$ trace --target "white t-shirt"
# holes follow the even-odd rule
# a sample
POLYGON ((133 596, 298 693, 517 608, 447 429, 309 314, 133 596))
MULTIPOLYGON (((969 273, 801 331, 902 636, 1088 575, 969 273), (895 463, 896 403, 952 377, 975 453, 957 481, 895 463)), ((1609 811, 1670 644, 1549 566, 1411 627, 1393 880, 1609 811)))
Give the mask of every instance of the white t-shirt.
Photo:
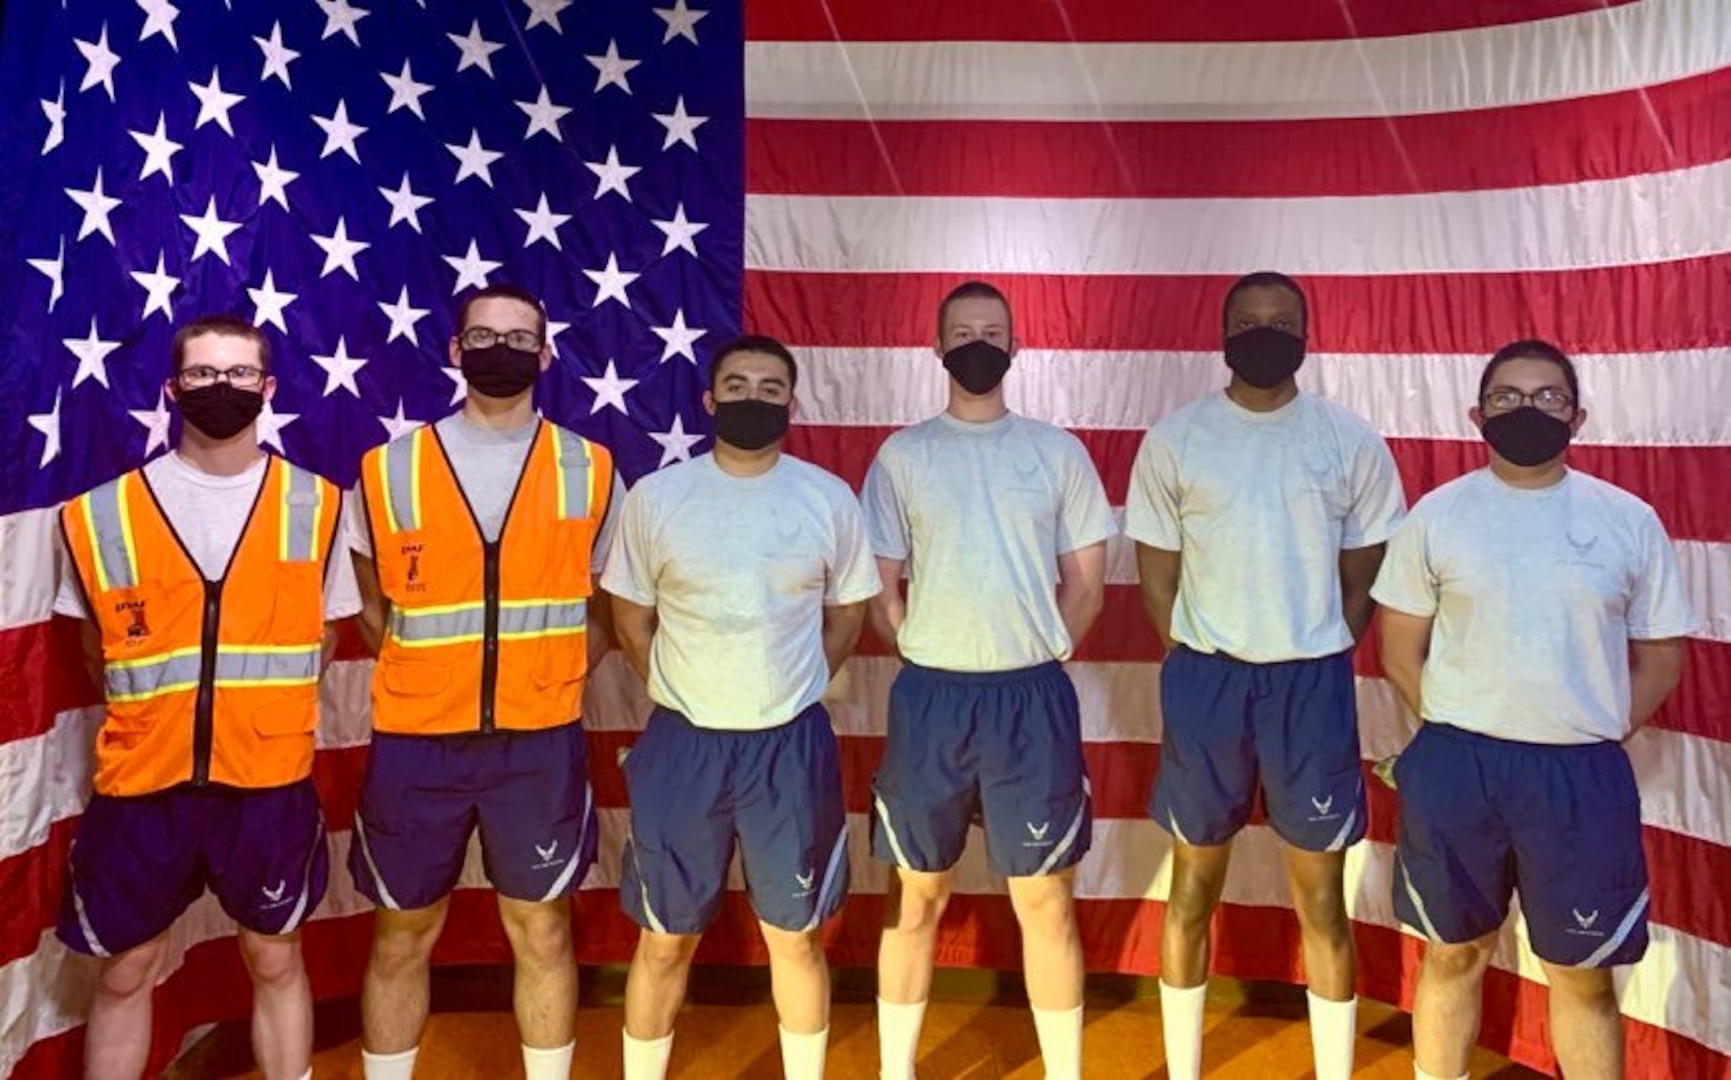
POLYGON ((1580 744, 1627 736, 1631 699, 1628 642, 1688 636, 1699 628, 1684 594, 1673 547, 1654 511, 1635 496, 1587 474, 1571 470, 1558 484, 1537 491, 1510 487, 1486 467, 1441 486, 1420 500, 1392 542, 1371 595, 1383 607, 1434 620, 1420 694, 1426 719, 1509 740, 1548 744, 1580 744))
MULTIPOLYGON (((235 551, 265 475, 267 457, 245 471, 232 476, 214 476, 203 472, 172 451, 145 464, 144 474, 166 516, 206 579, 215 581, 224 574, 235 551)), ((324 581, 324 615, 327 622, 350 617, 362 609, 352 563, 339 541, 331 557, 324 581)), ((58 614, 81 619, 88 617, 75 567, 69 558, 64 559, 54 609, 58 614)), ((344 525, 339 521, 337 537, 343 536, 344 525)))
POLYGON ((822 644, 823 608, 867 601, 881 589, 856 498, 842 479, 785 453, 767 473, 749 479, 726 474, 709 454, 644 477, 625 497, 617 543, 601 582, 606 592, 657 611, 658 625, 652 640, 648 688, 651 699, 705 729, 757 730, 785 724, 820 698, 831 678, 822 644))
POLYGON ((1339 654, 1354 643, 1342 609, 1339 552, 1386 543, 1404 515, 1405 501, 1394 459, 1383 439, 1359 417, 1326 399, 1303 393, 1276 411, 1260 413, 1242 408, 1221 391, 1178 410, 1152 426, 1138 452, 1126 505, 1126 534, 1143 545, 1182 553, 1180 581, 1172 618, 1172 638, 1202 653, 1220 652, 1248 662, 1267 664, 1339 654))
POLYGON ((1055 426, 1013 414, 985 423, 964 422, 944 413, 888 436, 869 471, 862 495, 874 553, 881 558, 906 561, 910 583, 906 613, 896 641, 900 653, 912 663, 941 670, 971 672, 1019 670, 1069 658, 1073 647, 1057 606, 1058 557, 1109 539, 1117 530, 1101 481, 1085 448, 1075 436, 1055 426))

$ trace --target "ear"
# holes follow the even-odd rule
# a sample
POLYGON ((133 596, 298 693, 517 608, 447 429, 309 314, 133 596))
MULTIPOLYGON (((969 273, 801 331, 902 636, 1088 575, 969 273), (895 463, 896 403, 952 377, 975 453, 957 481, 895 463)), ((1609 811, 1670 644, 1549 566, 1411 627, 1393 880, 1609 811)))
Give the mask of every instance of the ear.
POLYGON ((448 359, 451 366, 456 367, 461 367, 461 357, 462 351, 460 343, 457 337, 454 336, 449 339, 448 346, 448 359))
POLYGON ((941 336, 933 339, 933 351, 937 358, 942 361, 946 352, 941 336))
POLYGON ((552 347, 550 342, 545 342, 541 349, 539 359, 539 368, 540 372, 545 373, 551 366, 553 359, 552 347))
POLYGON ((263 381, 261 389, 261 394, 264 401, 269 402, 273 398, 277 388, 277 380, 275 376, 271 375, 267 375, 263 381))
POLYGON ((706 413, 713 417, 716 412, 716 401, 712 391, 706 389, 703 393, 702 398, 703 407, 706 413))
POLYGON ((1014 359, 1021 349, 1022 344, 1019 338, 1012 336, 1007 351, 1007 355, 1014 359))
POLYGON ((799 400, 796 395, 790 394, 788 405, 790 419, 798 415, 799 409, 799 400))
POLYGON ((170 378, 163 381, 162 388, 168 400, 178 404, 179 390, 178 380, 174 378, 170 378))
POLYGON ((1485 420, 1482 409, 1478 406, 1474 405, 1469 410, 1467 415, 1470 421, 1476 429, 1482 430, 1485 420))
POLYGON ((1577 407, 1570 423, 1571 429, 1571 434, 1577 434, 1585 422, 1588 416, 1588 412, 1585 408, 1577 407))

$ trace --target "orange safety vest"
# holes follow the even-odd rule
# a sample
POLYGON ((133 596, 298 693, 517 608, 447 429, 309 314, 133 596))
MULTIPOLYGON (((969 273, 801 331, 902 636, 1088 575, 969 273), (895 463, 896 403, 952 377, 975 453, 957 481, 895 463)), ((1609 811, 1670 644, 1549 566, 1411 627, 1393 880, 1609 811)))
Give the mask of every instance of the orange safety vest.
POLYGON ((168 521, 142 470, 134 470, 70 502, 60 511, 64 538, 102 641, 107 712, 96 741, 95 791, 110 796, 141 795, 188 783, 263 788, 293 784, 311 773, 324 628, 323 581, 334 541, 341 495, 330 483, 273 455, 230 564, 220 581, 208 582, 168 521))
POLYGON ((539 422, 498 540, 486 543, 434 426, 423 426, 369 452, 363 463, 361 481, 381 591, 392 605, 371 688, 374 725, 381 732, 417 734, 538 730, 566 724, 579 717, 586 669, 586 603, 592 592, 590 552, 610 499, 614 473, 606 448, 544 420, 539 422))

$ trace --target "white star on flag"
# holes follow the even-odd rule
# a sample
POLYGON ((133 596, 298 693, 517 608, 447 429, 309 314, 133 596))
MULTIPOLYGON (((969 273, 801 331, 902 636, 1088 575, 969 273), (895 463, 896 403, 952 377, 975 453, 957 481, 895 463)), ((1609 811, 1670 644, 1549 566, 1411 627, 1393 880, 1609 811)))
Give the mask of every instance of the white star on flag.
POLYGON ((598 290, 591 307, 598 307, 609 299, 614 299, 626 308, 631 306, 625 289, 640 276, 638 273, 621 271, 618 266, 616 254, 610 253, 605 267, 599 271, 586 269, 582 272, 597 285, 598 290))
POLYGON ((415 308, 411 305, 406 284, 404 285, 395 304, 381 302, 377 305, 390 321, 390 328, 386 340, 387 344, 401 336, 416 344, 416 324, 429 314, 430 309, 415 308))
POLYGON ((189 87, 200 102, 200 108, 195 123, 195 131, 213 121, 226 133, 232 137, 234 132, 228 112, 243 100, 245 95, 226 92, 222 89, 219 70, 213 69, 210 83, 203 85, 189 82, 189 87))
POLYGON ((468 35, 447 34, 448 39, 459 48, 461 55, 457 70, 458 74, 471 67, 479 67, 490 77, 495 77, 491 62, 491 54, 503 48, 503 44, 487 40, 481 34, 478 19, 473 22, 468 35))
POLYGON ((421 426, 423 422, 406 418, 404 401, 400 398, 394 416, 388 417, 376 417, 386 430, 388 439, 393 441, 421 426))
POLYGON ((698 254, 695 244, 695 236, 709 227, 707 223, 691 222, 686 217, 682 201, 676 207, 676 212, 672 220, 652 220, 652 224, 665 234, 664 247, 662 253, 664 257, 676 250, 683 250, 694 256, 698 254))
POLYGON ((652 10, 667 24, 663 40, 664 45, 671 42, 675 37, 684 37, 694 45, 699 44, 695 28, 697 23, 708 14, 708 10, 694 10, 687 7, 686 0, 676 0, 675 6, 670 9, 657 8, 652 10))
POLYGON ((183 149, 183 145, 168 138, 165 131, 165 114, 159 111, 159 120, 153 132, 128 131, 129 135, 147 154, 139 176, 140 182, 160 171, 171 187, 174 183, 172 157, 183 149))
POLYGON ((547 323, 546 340, 552 357, 558 359, 560 354, 557 342, 558 336, 570 327, 571 323, 548 319, 547 323))
POLYGON ((38 99, 45 118, 49 121, 49 129, 38 156, 45 156, 62 144, 64 140, 64 123, 67 113, 64 101, 65 87, 64 79, 61 79, 56 99, 51 101, 47 99, 38 99))
POLYGON ((546 25, 562 35, 563 31, 559 16, 561 12, 572 5, 572 0, 525 0, 525 5, 529 10, 530 16, 525 26, 525 30, 532 29, 539 25, 546 25))
POLYGON ((340 388, 347 391, 358 399, 360 395, 355 376, 368 362, 365 358, 352 356, 347 353, 345 337, 340 335, 334 354, 324 355, 315 354, 310 357, 328 376, 321 396, 329 397, 340 388))
POLYGON ((44 449, 39 462, 39 468, 45 467, 59 455, 61 442, 60 427, 61 390, 57 387, 53 407, 49 413, 32 414, 27 417, 28 424, 43 435, 45 439, 44 449))
POLYGON ((350 239, 347 234, 345 218, 339 217, 335 230, 329 237, 313 235, 312 240, 326 253, 326 260, 320 274, 321 279, 339 268, 356 281, 360 280, 354 257, 369 247, 371 243, 350 239))
POLYGON ((616 85, 628 95, 632 93, 627 77, 628 73, 640 64, 640 60, 622 59, 619 53, 616 40, 610 40, 607 52, 601 56, 586 56, 587 61, 597 68, 598 74, 594 92, 599 94, 607 85, 616 85))
POLYGON ((255 307, 254 325, 261 327, 268 324, 276 326, 281 333, 288 334, 284 314, 287 306, 298 298, 298 294, 279 291, 274 284, 274 270, 267 268, 262 287, 246 289, 255 307))
POLYGON ((209 197, 206 212, 201 216, 181 214, 180 220, 197 234, 197 241, 193 252, 187 260, 189 264, 207 253, 215 253, 225 265, 231 264, 226 245, 226 238, 241 227, 241 223, 225 221, 216 214, 214 194, 209 197))
POLYGON ((261 209, 265 202, 276 201, 285 210, 289 209, 286 193, 287 185, 300 177, 300 173, 280 168, 278 164, 276 148, 273 143, 268 161, 264 163, 251 162, 260 184, 259 205, 261 209))
POLYGON ((86 72, 80 85, 80 93, 99 85, 103 86, 112 103, 116 99, 113 73, 121 58, 109 48, 107 29, 104 21, 99 38, 95 43, 75 39, 75 45, 88 64, 86 72))
POLYGON ((328 119, 314 115, 311 119, 326 133, 326 140, 320 155, 320 161, 341 149, 357 163, 361 162, 355 140, 369 129, 349 122, 345 101, 339 100, 333 115, 328 119))
POLYGON ((102 172, 99 165, 93 187, 86 190, 66 188, 65 192, 85 213, 76 239, 81 240, 95 232, 100 232, 113 246, 115 239, 109 216, 123 201, 109 196, 103 191, 102 172))
POLYGON ((623 165, 619 160, 616 145, 610 146, 606 162, 585 162, 585 166, 598 178, 594 199, 599 199, 609 191, 618 192, 627 202, 632 201, 627 182, 641 171, 641 167, 623 165))
POLYGON ((62 344, 78 358, 79 363, 71 385, 75 389, 88 379, 93 378, 106 388, 110 386, 106 365, 107 356, 120 347, 120 341, 105 341, 99 337, 95 318, 93 315, 88 336, 83 339, 63 339, 62 344))
POLYGON ((280 454, 287 454, 281 440, 281 430, 300 419, 300 414, 276 412, 273 408, 271 402, 267 400, 256 422, 257 437, 260 444, 273 447, 280 454))
POLYGON ((453 394, 449 404, 454 406, 462 403, 467 395, 467 382, 459 367, 446 363, 440 369, 443 374, 452 379, 454 386, 453 394))
POLYGON ((535 210, 516 209, 515 213, 528 225, 528 232, 523 245, 525 250, 539 240, 545 241, 556 249, 562 250, 562 245, 556 230, 571 219, 572 215, 555 213, 550 208, 546 194, 542 192, 535 210))
POLYGON ((525 140, 533 137, 543 131, 562 143, 563 138, 558 126, 563 117, 573 110, 569 107, 556 105, 551 101, 548 89, 543 85, 535 102, 518 101, 514 103, 529 117, 529 126, 524 136, 525 140))
POLYGON ((148 434, 145 455, 147 459, 155 455, 158 449, 166 447, 168 443, 171 412, 167 407, 165 391, 159 387, 157 404, 154 409, 142 410, 129 410, 130 417, 147 429, 148 434))
POLYGON ((651 327, 651 332, 662 339, 664 343, 664 350, 659 362, 664 362, 676 355, 683 356, 695 365, 696 359, 692 345, 706 334, 707 330, 687 327, 683 314, 683 308, 678 308, 671 327, 651 327))
POLYGON ((434 198, 416 194, 410 184, 409 174, 405 172, 400 186, 395 190, 383 187, 378 188, 380 194, 391 204, 392 210, 387 229, 405 222, 418 234, 422 231, 418 216, 419 210, 433 202, 434 198))
POLYGON ((649 437, 662 446, 663 451, 657 468, 663 467, 676 461, 689 461, 691 456, 690 449, 702 440, 704 436, 687 434, 684 429, 682 417, 676 414, 673 419, 671 429, 666 432, 649 432, 649 437))
POLYGON ((639 380, 622 378, 618 375, 615 360, 608 358, 603 375, 599 377, 583 376, 582 380, 596 396, 590 411, 590 416, 595 414, 605 407, 615 408, 623 415, 630 416, 624 395, 637 385, 639 380))
POLYGON ((318 6, 325 15, 326 20, 321 39, 326 40, 340 32, 349 38, 356 47, 360 45, 357 28, 359 20, 370 15, 370 11, 352 7, 347 0, 317 0, 318 6))
POLYGON ((426 119, 420 99, 435 88, 431 84, 419 83, 413 78, 410 59, 404 59, 401 74, 394 76, 388 73, 381 73, 381 78, 392 91, 392 97, 387 110, 387 115, 401 108, 407 108, 422 120, 426 119))
POLYGON ((54 259, 27 259, 28 265, 47 276, 50 282, 50 292, 47 310, 50 314, 64 293, 64 265, 65 237, 61 236, 58 251, 54 259))
POLYGON ((288 64, 301 57, 301 52, 284 46, 281 35, 281 26, 280 21, 273 24, 271 35, 269 39, 254 36, 252 40, 257 44, 263 54, 264 64, 260 77, 260 83, 273 78, 279 79, 286 88, 293 88, 288 64))
POLYGON ((483 259, 479 255, 477 242, 472 239, 465 255, 460 257, 446 256, 441 257, 459 274, 452 292, 453 296, 461 292, 466 285, 481 288, 485 287, 490 273, 500 268, 501 262, 483 259))
POLYGON ((181 13, 169 0, 137 0, 138 7, 146 13, 146 19, 139 36, 140 43, 158 34, 162 35, 169 43, 174 50, 178 52, 178 44, 174 29, 174 23, 181 13))
POLYGON ((479 141, 478 129, 472 129, 471 139, 466 147, 447 143, 446 148, 458 159, 459 167, 453 185, 471 177, 478 177, 489 187, 493 186, 490 165, 504 156, 501 152, 488 151, 479 141))
POLYGON ((169 321, 173 323, 172 294, 181 284, 181 278, 165 273, 165 252, 160 251, 154 271, 132 271, 131 276, 138 284, 146 289, 147 295, 140 322, 147 320, 154 311, 160 311, 169 321))
POLYGON ((682 95, 676 99, 675 110, 670 114, 652 114, 653 118, 666 129, 662 150, 666 151, 676 144, 684 144, 694 151, 698 150, 695 134, 696 129, 707 122, 708 117, 686 114, 682 95))

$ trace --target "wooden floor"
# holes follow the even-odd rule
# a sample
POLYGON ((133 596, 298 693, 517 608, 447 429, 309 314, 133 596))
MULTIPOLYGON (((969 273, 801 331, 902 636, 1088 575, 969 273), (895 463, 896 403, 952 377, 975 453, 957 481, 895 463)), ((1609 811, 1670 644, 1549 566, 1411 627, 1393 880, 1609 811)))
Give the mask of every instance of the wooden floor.
MULTIPOLYGON (((941 972, 925 1024, 919 1062, 922 1080, 1039 1080, 1042 1075, 1032 1023, 1017 980, 984 972, 941 972)), ((713 967, 694 974, 691 996, 676 1033, 672 1076, 686 1080, 780 1080, 776 1025, 764 971, 713 967)), ((1280 1080, 1312 1075, 1304 995, 1301 988, 1216 980, 1210 986, 1203 1069, 1209 1077, 1280 1080)), ((490 1080, 521 1075, 519 1046, 509 1007, 509 978, 502 968, 441 970, 435 977, 433 1010, 418 1062, 417 1080, 490 1080)), ((1163 1077, 1156 988, 1151 979, 1090 978, 1084 1049, 1084 1076, 1119 1080, 1163 1077)), ((837 972, 827 1076, 840 1080, 876 1078, 878 1060, 869 972, 837 972)), ((621 970, 585 970, 575 1077, 620 1077, 621 970)), ((1411 1080, 1410 1018, 1386 1005, 1361 1002, 1356 1077, 1411 1080)), ((314 1073, 318 1080, 361 1080, 358 1009, 352 1000, 320 1005, 314 1073)), ((245 1025, 223 1025, 202 1040, 166 1076, 172 1080, 252 1076, 245 1025)), ((1540 1075, 1481 1051, 1472 1060, 1472 1076, 1512 1080, 1540 1075)))

